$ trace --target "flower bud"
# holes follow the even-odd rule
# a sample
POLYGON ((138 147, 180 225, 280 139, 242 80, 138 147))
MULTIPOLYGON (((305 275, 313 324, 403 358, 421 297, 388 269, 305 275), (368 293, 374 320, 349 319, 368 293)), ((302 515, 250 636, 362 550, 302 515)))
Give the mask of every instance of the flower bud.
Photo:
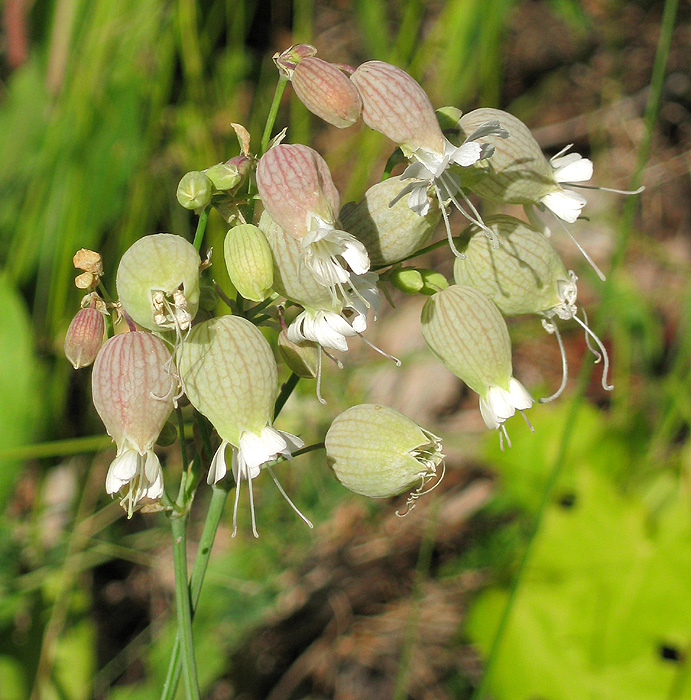
POLYGON ((443 153, 445 148, 445 140, 428 96, 417 82, 404 71, 397 67, 381 61, 369 61, 359 66, 350 78, 359 91, 362 101, 362 118, 369 127, 381 133, 410 152, 420 149, 437 153, 443 153))
POLYGON ((291 79, 293 72, 299 63, 306 58, 316 55, 317 50, 314 46, 307 44, 299 44, 292 46, 280 53, 276 52, 273 56, 273 60, 282 76, 286 78, 291 79))
POLYGON ((319 366, 319 355, 320 351, 319 347, 315 342, 305 341, 298 344, 293 342, 288 338, 285 328, 279 335, 277 344, 280 355, 290 370, 299 377, 306 378, 313 378, 317 377, 319 366))
POLYGON ((480 410, 487 427, 504 429, 503 423, 517 411, 529 408, 534 402, 523 386, 512 376, 511 345, 506 324, 495 304, 478 290, 467 286, 454 285, 430 297, 423 309, 421 319, 423 337, 432 351, 451 372, 462 380, 480 396, 480 410))
POLYGON ((339 415, 332 423, 325 438, 327 462, 340 482, 351 491, 372 498, 383 498, 395 496, 412 489, 408 505, 412 506, 429 480, 435 477, 437 468, 443 461, 441 440, 402 414, 390 408, 376 404, 361 404, 350 408, 339 415))
POLYGON ((271 250, 265 236, 259 228, 251 224, 242 224, 229 230, 224 240, 224 258, 231 281, 239 293, 245 298, 259 303, 265 299, 273 284, 273 262, 271 250))
POLYGON ((191 210, 196 210, 204 208, 210 203, 213 192, 214 185, 209 177, 203 173, 198 171, 190 171, 183 176, 178 186, 176 195, 179 203, 185 208, 191 210))
POLYGON ((370 187, 361 201, 356 204, 352 202, 346 203, 340 213, 340 220, 343 226, 363 243, 373 264, 378 265, 387 265, 402 259, 416 252, 430 239, 442 215, 437 202, 427 195, 427 212, 423 217, 412 210, 405 198, 398 199, 392 206, 392 202, 401 190, 402 186, 399 178, 389 178, 370 187))
POLYGON ((66 334, 64 344, 65 355, 75 369, 77 369, 91 365, 94 361, 104 341, 105 327, 105 320, 103 314, 94 307, 81 309, 72 320, 66 334))
POLYGON ((297 64, 292 75, 292 83, 297 96, 307 109, 325 121, 339 128, 346 128, 356 123, 360 116, 362 105, 357 88, 337 66, 312 56, 304 58, 297 64))
POLYGON ((192 328, 188 341, 178 354, 178 365, 185 392, 193 406, 211 421, 223 441, 212 460, 207 480, 211 485, 225 476, 227 470, 225 452, 227 445, 234 446, 232 468, 237 486, 234 516, 234 533, 236 530, 237 507, 241 480, 249 482, 253 531, 256 535, 251 481, 260 474, 261 466, 280 455, 289 456, 293 450, 304 445, 299 438, 275 429, 271 425, 276 397, 278 392, 276 363, 270 346, 260 331, 244 318, 226 315, 209 320, 192 328))
POLYGON ((221 191, 226 191, 235 187, 242 179, 238 169, 234 164, 228 163, 219 163, 207 169, 204 173, 211 182, 216 190, 221 191))
POLYGON ((416 294, 423 289, 424 283, 420 271, 415 268, 408 267, 404 268, 394 268, 386 277, 394 287, 407 294, 411 295, 416 294))
POLYGON ((180 236, 164 233, 145 236, 134 243, 123 255, 117 271, 116 286, 123 308, 136 323, 145 328, 157 331, 169 329, 188 330, 197 311, 199 300, 199 272, 201 261, 198 253, 192 244, 180 236))
POLYGON ((117 456, 110 466, 106 480, 106 490, 111 495, 121 490, 123 497, 121 503, 126 509, 130 518, 141 498, 159 499, 163 492, 163 478, 160 463, 152 448, 173 407, 173 380, 169 371, 171 360, 170 354, 160 339, 146 332, 129 332, 114 336, 105 343, 96 357, 92 375, 92 392, 94 405, 108 432, 117 445, 117 456))
POLYGON ((495 233, 497 244, 493 245, 477 227, 471 225, 465 233, 470 236, 464 259, 456 258, 454 265, 454 279, 457 284, 471 286, 480 291, 492 300, 503 314, 510 316, 522 314, 542 313, 550 316, 556 314, 563 318, 571 318, 575 312, 576 289, 573 274, 568 272, 558 254, 544 235, 525 222, 510 216, 498 215, 485 220, 486 225, 495 233))

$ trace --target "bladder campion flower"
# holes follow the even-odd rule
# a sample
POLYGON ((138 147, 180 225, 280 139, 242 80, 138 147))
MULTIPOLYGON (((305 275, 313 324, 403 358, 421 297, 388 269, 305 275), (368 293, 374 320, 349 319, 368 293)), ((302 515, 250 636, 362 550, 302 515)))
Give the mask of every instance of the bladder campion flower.
POLYGON ((572 271, 567 271, 560 257, 544 235, 528 224, 510 216, 498 215, 485 220, 497 237, 498 247, 490 246, 481 231, 472 225, 463 235, 469 237, 464 259, 456 259, 454 266, 454 277, 457 284, 469 285, 481 291, 495 302, 500 311, 507 316, 523 314, 539 314, 543 319, 543 327, 557 338, 562 356, 562 382, 557 392, 548 398, 539 400, 543 403, 557 398, 565 388, 568 372, 566 356, 556 319, 573 320, 584 328, 587 344, 596 357, 596 362, 603 360, 602 387, 607 390, 613 389, 607 382, 609 363, 608 353, 602 342, 583 319, 578 318, 576 274, 572 271), (590 345, 590 337, 597 343, 599 351, 590 345))
POLYGON ((118 267, 116 283, 118 294, 123 307, 132 320, 144 328, 154 331, 174 330, 178 333, 189 329, 198 308, 199 298, 199 279, 201 260, 194 246, 180 236, 164 233, 145 236, 138 240, 125 252, 118 267))
POLYGON ((437 469, 443 462, 441 439, 416 424, 398 411, 378 404, 361 404, 349 408, 334 419, 325 438, 327 462, 340 482, 351 491, 372 498, 387 498, 412 490, 408 498, 406 512, 412 508, 418 498, 431 490, 425 488, 430 481, 437 476, 437 469))
MULTIPOLYGON (((207 480, 210 485, 225 477, 227 470, 225 454, 227 446, 232 445, 232 469, 236 484, 236 494, 233 518, 233 536, 237 531, 237 513, 241 483, 246 480, 249 488, 253 535, 257 536, 252 486, 252 482, 260 473, 262 466, 280 456, 288 457, 305 443, 297 437, 272 427, 274 406, 278 391, 276 363, 270 346, 259 330, 244 318, 228 315, 215 318, 195 326, 190 333, 184 353, 179 353, 179 369, 185 392, 193 406, 209 419, 216 429, 222 441, 212 460, 207 480)), ((305 522, 310 523, 297 509, 279 484, 271 468, 267 468, 278 488, 291 506, 305 522)))
POLYGON ((130 518, 142 498, 157 500, 163 493, 163 477, 160 462, 152 448, 173 408, 173 379, 169 372, 170 354, 161 340, 152 334, 139 331, 115 335, 104 344, 95 360, 92 377, 92 392, 94 405, 109 434, 116 443, 117 455, 109 468, 106 479, 106 489, 109 494, 121 493, 121 503, 130 518))
POLYGON ((369 270, 370 262, 364 245, 351 234, 338 228, 337 217, 340 205, 340 198, 334 185, 326 162, 315 150, 303 145, 280 144, 268 150, 259 161, 256 174, 258 190, 265 208, 276 222, 285 232, 299 241, 305 266, 311 271, 318 282, 329 289, 334 298, 338 289, 345 296, 351 288, 351 275, 346 265, 357 275, 363 275, 369 270))
POLYGON ((507 136, 505 131, 495 120, 482 124, 459 145, 452 144, 443 134, 430 100, 419 84, 407 73, 396 66, 380 61, 369 61, 359 66, 350 78, 358 88, 363 104, 362 118, 370 128, 382 133, 401 147, 410 164, 400 177, 400 181, 410 180, 392 200, 392 204, 408 194, 409 208, 421 216, 425 216, 430 208, 428 189, 432 187, 441 209, 450 246, 455 255, 460 255, 453 242, 446 207, 449 201, 470 221, 483 227, 481 217, 460 186, 459 178, 449 170, 454 165, 466 168, 492 156, 493 146, 481 140, 490 135, 500 137, 507 136), (457 195, 461 196, 470 212, 458 201, 457 195))
POLYGON ((64 346, 65 355, 75 369, 86 367, 93 363, 104 341, 105 329, 105 322, 104 313, 97 309, 95 305, 80 309, 70 323, 65 337, 64 346))
POLYGON ((529 408, 534 400, 520 382, 513 377, 510 339, 504 319, 494 303, 481 292, 469 286, 453 285, 430 297, 423 308, 421 319, 423 337, 432 351, 449 370, 478 394, 480 411, 487 427, 500 430, 500 442, 503 435, 511 445, 503 422, 514 415, 515 411, 529 408))

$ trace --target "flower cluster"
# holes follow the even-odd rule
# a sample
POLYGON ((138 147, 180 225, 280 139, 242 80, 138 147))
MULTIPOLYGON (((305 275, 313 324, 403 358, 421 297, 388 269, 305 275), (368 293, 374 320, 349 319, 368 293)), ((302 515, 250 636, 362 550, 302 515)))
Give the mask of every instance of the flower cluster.
MULTIPOLYGON (((297 45, 273 57, 283 80, 290 80, 299 99, 317 116, 341 129, 361 122, 389 138, 407 161, 406 168, 367 189, 360 201, 343 205, 324 157, 306 145, 285 143, 283 131, 261 154, 252 153, 249 133, 236 123, 241 155, 182 177, 176 194, 180 205, 201 215, 194 245, 178 235, 160 233, 137 240, 122 257, 116 274, 117 301, 109 307, 96 291, 103 271, 99 255, 80 250, 78 285, 88 293, 66 336, 65 351, 75 368, 93 364, 93 401, 118 450, 105 482, 108 493, 119 493, 129 516, 143 502, 164 499, 163 470, 153 447, 172 410, 185 400, 215 428, 217 439, 206 480, 212 486, 232 473, 236 486, 234 532, 242 481, 248 485, 253 533, 257 535, 252 483, 266 468, 292 507, 300 514, 277 482, 270 463, 292 456, 304 446, 303 439, 274 427, 273 422, 298 377, 316 378, 319 401, 323 355, 342 365, 333 352, 347 352, 349 340, 363 335, 376 318, 384 285, 428 296, 421 315, 421 332, 431 352, 478 396, 480 413, 486 425, 510 445, 505 422, 535 403, 530 393, 513 374, 511 343, 505 317, 535 313, 547 331, 555 334, 562 352, 563 380, 552 401, 565 389, 568 368, 557 321, 573 321, 584 328, 588 345, 603 364, 602 386, 609 390, 607 350, 579 313, 575 272, 567 269, 548 240, 549 230, 541 214, 551 213, 562 225, 575 223, 587 201, 577 189, 592 177, 592 162, 566 149, 548 161, 523 122, 497 109, 479 109, 464 115, 448 107, 437 113, 421 86, 402 69, 381 61, 369 61, 356 68, 328 63, 309 45, 297 45), (213 289, 203 273, 210 263, 199 255, 206 215, 213 206, 228 225, 222 256, 233 290, 213 289), (400 264, 421 253, 441 221, 455 259, 453 285, 439 272, 400 264), (483 219, 469 194, 495 202, 524 205, 527 221, 503 214, 483 219), (128 328, 104 342, 108 307, 128 328), (452 236, 449 215, 455 208, 470 223, 459 239, 452 236), (293 375, 280 390, 278 359, 293 375), (231 309, 216 316, 219 297, 231 309)), ((325 438, 326 460, 341 484, 359 494, 380 499, 408 492, 407 509, 440 480, 444 465, 440 439, 393 409, 371 403, 351 407, 334 420, 325 438)))

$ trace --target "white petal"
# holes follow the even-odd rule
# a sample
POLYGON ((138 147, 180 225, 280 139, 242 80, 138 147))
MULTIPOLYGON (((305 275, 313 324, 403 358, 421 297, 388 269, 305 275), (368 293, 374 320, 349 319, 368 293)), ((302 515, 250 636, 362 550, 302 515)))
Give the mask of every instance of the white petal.
POLYGON ((115 494, 137 474, 138 462, 139 455, 137 451, 130 449, 125 449, 122 453, 116 456, 109 468, 106 478, 106 490, 108 494, 115 494))
POLYGON ((423 182, 411 189, 408 199, 408 205, 411 210, 412 211, 422 217, 426 216, 430 209, 430 202, 427 194, 428 182, 423 182))
POLYGON ((348 233, 350 240, 345 241, 345 247, 342 256, 355 274, 362 275, 368 272, 370 267, 370 260, 367 252, 363 244, 348 233))
POLYGON ((516 410, 524 410, 531 407, 534 402, 533 398, 521 383, 513 377, 509 381, 509 392, 511 399, 511 401, 516 410))
POLYGON ((482 417, 486 425, 490 429, 495 429, 499 427, 502 421, 499 420, 494 412, 491 404, 488 400, 486 396, 480 396, 479 402, 479 406, 482 417))
POLYGON ((227 474, 227 467, 225 459, 225 450, 229 443, 224 440, 215 453, 210 466, 207 478, 207 483, 211 485, 215 484, 227 474))
POLYGON ((284 433, 267 425, 261 431, 260 435, 249 431, 244 431, 241 436, 237 456, 237 467, 243 479, 255 479, 260 473, 262 465, 275 459, 280 455, 290 458, 292 449, 297 449, 305 444, 298 438, 288 433, 284 433))
POLYGON ((465 167, 472 165, 480 160, 482 156, 482 144, 476 141, 468 141, 463 144, 454 151, 451 159, 458 165, 465 167))
POLYGON ((588 159, 582 157, 577 153, 571 153, 560 157, 554 158, 550 161, 553 168, 556 181, 562 183, 583 182, 591 179, 593 172, 593 163, 588 159))
POLYGON ((560 190, 545 195, 541 198, 541 202, 557 216, 568 223, 572 223, 576 221, 583 207, 586 203, 586 199, 581 195, 574 192, 564 190, 560 190))

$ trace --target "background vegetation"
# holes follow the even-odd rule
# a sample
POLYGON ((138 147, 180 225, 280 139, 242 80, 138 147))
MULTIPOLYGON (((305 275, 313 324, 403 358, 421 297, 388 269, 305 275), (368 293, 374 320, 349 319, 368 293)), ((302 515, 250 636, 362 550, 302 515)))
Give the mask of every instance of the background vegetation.
MULTIPOLYGON (((258 142, 275 83, 271 53, 299 41, 311 41, 324 59, 354 64, 376 57, 405 67, 424 85, 436 105, 505 107, 529 124, 548 152, 570 143, 595 161, 596 183, 620 188, 644 182, 645 194, 628 200, 595 191, 589 199, 590 220, 576 226, 579 239, 610 276, 603 286, 566 241, 554 240, 580 278, 580 296, 612 352, 614 393, 606 396, 593 377, 582 334, 575 329, 566 337, 573 378, 560 402, 530 412, 536 435, 518 423, 509 426, 514 446, 504 454, 482 427, 474 398, 424 350, 417 323, 421 302, 397 297, 369 338, 405 361, 398 371, 362 345, 347 354, 345 371, 327 370, 324 409, 307 384, 290 400, 281 427, 316 442, 344 404, 373 399, 398 408, 444 438, 449 472, 442 486, 403 521, 393 515, 398 503, 364 501, 339 488, 317 452, 281 468, 283 484, 318 527, 309 533, 270 485, 258 487, 260 540, 221 528, 194 629, 203 691, 210 698, 435 698, 674 700, 691 697, 691 521, 689 514, 691 463, 691 292, 690 285, 691 6, 687 0, 509 0, 272 2, 257 0, 4 0, 0 48, 0 685, 0 700, 158 697, 174 633, 171 549, 166 528, 156 515, 137 514, 130 522, 104 492, 104 476, 113 451, 89 400, 89 370, 74 372, 62 355, 62 337, 80 302, 70 258, 80 246, 101 250, 111 291, 118 258, 134 239, 159 230, 191 236, 194 221, 174 200, 180 175, 237 154, 231 120, 246 125, 258 142)), ((287 89, 279 120, 293 141, 315 145, 330 164, 344 201, 359 197, 379 176, 392 146, 366 129, 335 130, 317 122, 287 89)), ((561 372, 556 345, 534 319, 519 319, 512 326, 516 375, 538 395, 555 390, 561 372)), ((224 223, 211 217, 209 241, 219 252, 224 223)), ((449 255, 436 250, 427 262, 450 274, 449 255)), ((206 497, 201 491, 192 539, 196 540, 206 497)), ((175 450, 165 454, 169 474, 180 468, 175 450)))

